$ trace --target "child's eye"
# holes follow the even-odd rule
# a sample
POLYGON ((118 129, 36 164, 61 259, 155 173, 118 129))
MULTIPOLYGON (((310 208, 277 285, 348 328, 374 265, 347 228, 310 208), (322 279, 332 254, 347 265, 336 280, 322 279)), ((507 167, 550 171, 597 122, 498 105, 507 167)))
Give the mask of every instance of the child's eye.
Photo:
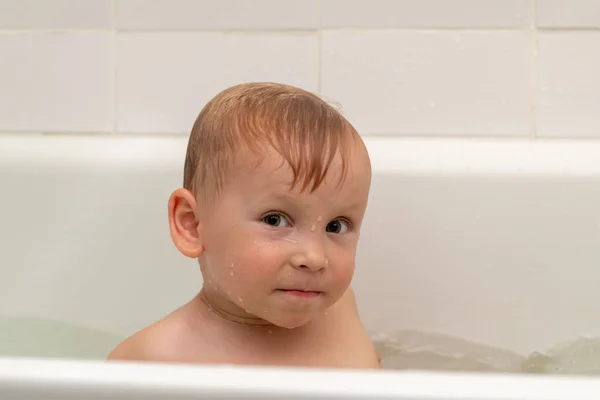
POLYGON ((349 223, 346 221, 341 219, 337 219, 328 223, 326 230, 327 232, 339 234, 342 233, 346 233, 349 229, 349 223))
POLYGON ((282 215, 278 213, 272 213, 263 217, 263 222, 267 224, 268 225, 276 227, 285 227, 289 226, 289 224, 285 216, 282 215))

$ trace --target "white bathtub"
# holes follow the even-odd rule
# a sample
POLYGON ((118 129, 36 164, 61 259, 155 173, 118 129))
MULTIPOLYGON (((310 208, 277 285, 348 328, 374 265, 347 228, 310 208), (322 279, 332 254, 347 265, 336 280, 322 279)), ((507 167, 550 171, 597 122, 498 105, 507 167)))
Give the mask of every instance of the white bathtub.
MULTIPOLYGON (((593 337, 600 335, 600 259, 597 251, 600 240, 600 141, 559 141, 367 138, 373 164, 373 187, 361 239, 354 283, 362 319, 394 367, 435 368, 436 359, 411 358, 425 347, 443 353, 441 369, 517 371, 532 352, 544 352, 561 342, 574 342, 591 352, 595 350, 593 337)), ((102 359, 121 338, 160 318, 195 295, 202 281, 197 264, 179 254, 171 243, 167 228, 166 202, 173 189, 181 185, 186 138, 19 136, 0 136, 0 355, 102 359)), ((579 357, 566 373, 589 373, 589 356, 579 369, 579 357)), ((544 362, 539 371, 553 372, 564 367, 544 362)))

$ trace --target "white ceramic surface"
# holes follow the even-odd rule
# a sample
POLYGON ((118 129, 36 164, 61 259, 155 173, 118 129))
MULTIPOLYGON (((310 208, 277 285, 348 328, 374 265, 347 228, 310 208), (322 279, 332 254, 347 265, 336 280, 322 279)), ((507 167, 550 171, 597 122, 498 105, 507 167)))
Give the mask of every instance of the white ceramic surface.
MULTIPOLYGON (((170 192, 181 184, 186 137, 94 137, 13 135, 0 138, 0 354, 36 357, 42 360, 0 358, 0 394, 34 399, 41 393, 92 398, 131 398, 135 395, 189 398, 200 394, 241 398, 239 393, 324 398, 418 398, 447 398, 449 392, 462 399, 485 399, 488 392, 495 399, 565 399, 572 395, 598 397, 598 381, 574 381, 555 378, 491 377, 484 375, 446 375, 387 372, 382 375, 323 375, 329 379, 356 382, 356 386, 328 385, 324 379, 307 388, 313 376, 298 372, 228 370, 232 384, 217 388, 223 369, 202 368, 182 371, 168 366, 115 369, 93 361, 71 364, 44 357, 103 358, 117 341, 161 317, 193 296, 202 284, 197 264, 179 255, 169 240, 165 205, 170 192), (301 390, 288 382, 303 382, 301 390), (199 383, 194 374, 208 377, 199 383), (503 389, 489 392, 490 384, 503 389)), ((365 139, 373 161, 373 187, 360 244, 354 283, 363 320, 371 333, 384 334, 409 330, 439 333, 524 355, 588 335, 600 336, 598 315, 600 271, 596 250, 600 235, 600 143, 592 141, 558 141, 370 138, 365 139)), ((495 353, 512 359, 512 353, 495 353)), ((416 337, 425 342, 434 336, 416 337)))
POLYGON ((0 395, 3 399, 36 400, 40 399, 133 400, 156 400, 237 399, 244 400, 267 399, 312 400, 388 400, 392 399, 403 400, 595 400, 600 397, 600 381, 578 378, 555 378, 541 377, 447 374, 415 372, 347 371, 291 369, 275 369, 221 366, 217 367, 127 363, 109 364, 98 362, 0 359, 0 395))
MULTIPOLYGON (((405 328, 446 334, 524 354, 544 350, 560 342, 573 340, 585 334, 600 335, 600 290, 600 261, 597 251, 600 234, 600 143, 589 141, 550 141, 366 138, 373 162, 372 192, 360 243, 354 282, 362 318, 371 332, 387 333, 405 328)), ((15 135, 0 137, 0 315, 7 317, 42 318, 122 336, 131 334, 189 300, 202 285, 198 265, 178 253, 168 235, 166 205, 169 194, 180 185, 187 138, 88 137, 15 135)))

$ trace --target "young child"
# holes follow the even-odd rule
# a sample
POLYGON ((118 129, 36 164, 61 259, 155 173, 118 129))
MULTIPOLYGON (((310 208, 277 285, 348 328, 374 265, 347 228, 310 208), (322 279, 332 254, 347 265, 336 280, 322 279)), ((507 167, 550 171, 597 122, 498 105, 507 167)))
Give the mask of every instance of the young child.
POLYGON ((173 192, 168 204, 170 232, 175 245, 186 256, 199 260, 204 286, 195 298, 166 317, 122 342, 110 355, 108 359, 309 367, 378 368, 381 363, 359 318, 353 293, 350 285, 355 266, 355 255, 361 224, 367 203, 371 176, 370 160, 363 142, 351 124, 332 107, 318 97, 298 88, 275 83, 250 83, 232 87, 220 93, 203 108, 193 127, 188 145, 184 171, 184 187, 173 192))

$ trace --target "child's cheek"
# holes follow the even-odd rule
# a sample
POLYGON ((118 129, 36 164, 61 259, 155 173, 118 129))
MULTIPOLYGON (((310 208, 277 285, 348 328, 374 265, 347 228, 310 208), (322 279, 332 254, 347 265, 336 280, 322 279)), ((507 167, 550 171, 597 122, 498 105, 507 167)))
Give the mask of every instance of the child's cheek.
POLYGON ((268 239, 255 239, 247 249, 244 255, 244 274, 248 280, 259 280, 265 283, 273 279, 273 276, 279 269, 283 265, 285 258, 282 252, 281 246, 277 243, 268 239))
POLYGON ((334 262, 333 266, 335 271, 334 275, 335 275, 336 284, 343 286, 349 285, 353 277, 355 269, 355 259, 353 254, 340 254, 334 262))

